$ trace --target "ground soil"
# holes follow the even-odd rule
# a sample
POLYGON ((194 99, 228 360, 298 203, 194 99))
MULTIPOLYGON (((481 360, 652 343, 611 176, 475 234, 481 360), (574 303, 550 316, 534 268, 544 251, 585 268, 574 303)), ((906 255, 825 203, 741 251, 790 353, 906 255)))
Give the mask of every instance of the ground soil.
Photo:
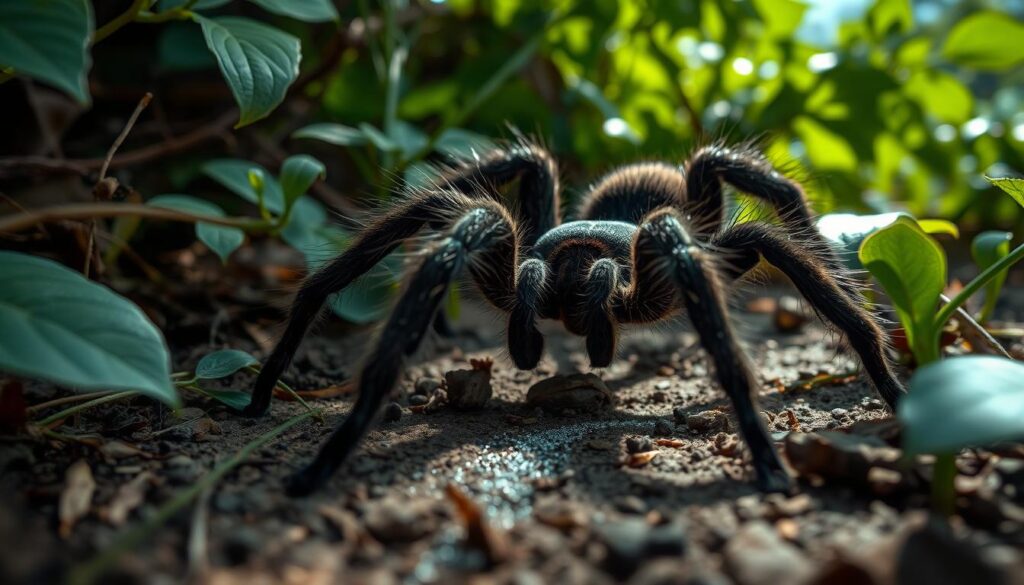
MULTIPOLYGON (((826 477, 803 473, 795 496, 759 495, 723 395, 716 387, 693 334, 674 326, 626 335, 614 365, 598 372, 616 398, 612 409, 583 404, 576 412, 552 414, 525 404, 530 385, 555 374, 588 370, 580 339, 550 331, 547 357, 535 372, 518 371, 508 362, 494 318, 469 315, 456 323, 456 338, 431 340, 406 369, 394 399, 402 407, 400 420, 377 423, 358 451, 322 491, 306 499, 290 499, 282 493, 283 479, 308 460, 352 405, 352 396, 316 401, 326 413, 326 425, 307 419, 252 455, 214 487, 122 555, 101 582, 108 583, 458 583, 744 583, 894 583, 1021 582, 1024 535, 1019 495, 988 522, 968 513, 950 523, 929 518, 926 486, 881 480, 859 481, 855 470, 826 477), (493 397, 478 411, 460 411, 444 405, 427 413, 411 411, 418 380, 422 390, 475 358, 493 358, 493 397), (486 515, 481 524, 457 511, 461 494, 486 515), (633 452, 655 452, 628 463, 633 452)), ((59 430, 69 434, 93 432, 141 449, 141 454, 15 435, 1 444, 0 581, 41 583, 61 580, 69 569, 105 551, 119 534, 152 518, 159 508, 251 441, 304 409, 298 403, 276 400, 266 418, 247 420, 208 400, 193 396, 177 415, 143 398, 86 411, 59 430), (58 534, 60 500, 70 465, 85 460, 97 485, 86 513, 63 538, 58 534), (110 508, 123 503, 122 487, 146 472, 142 501, 120 526, 109 518, 110 508)), ((781 450, 797 434, 837 430, 892 443, 892 426, 870 424, 891 419, 863 376, 808 390, 790 388, 796 380, 858 371, 856 362, 815 322, 779 334, 770 313, 742 312, 742 331, 764 385, 759 404, 781 450)), ((367 330, 326 329, 310 337, 287 378, 298 389, 322 388, 352 376, 371 338, 367 330)), ((988 452, 967 453, 960 463, 967 476, 1011 484, 1013 451, 1000 458, 988 452), (1009 471, 985 472, 998 459, 1009 471)), ((67 393, 43 385, 25 384, 29 405, 67 393)), ((187 370, 210 346, 179 348, 175 366, 187 370)), ((246 389, 252 378, 240 374, 225 384, 246 389)), ((233 345, 261 353, 251 341, 239 337, 233 345)))

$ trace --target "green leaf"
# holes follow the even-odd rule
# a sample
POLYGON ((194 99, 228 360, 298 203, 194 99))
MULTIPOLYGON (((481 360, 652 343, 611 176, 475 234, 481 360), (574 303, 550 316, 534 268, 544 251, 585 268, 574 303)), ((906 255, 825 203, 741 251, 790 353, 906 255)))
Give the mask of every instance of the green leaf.
POLYGON ((1024 26, 1010 15, 993 11, 982 11, 966 17, 954 27, 947 38, 942 50, 942 56, 961 65, 988 71, 1006 71, 1024 60, 1024 43, 1020 43, 1024 35, 1024 26))
MULTIPOLYGON (((986 231, 977 235, 972 242, 971 250, 973 259, 982 272, 1010 253, 1011 233, 1002 231, 986 231)), ((985 303, 976 320, 983 324, 987 321, 995 307, 999 294, 1007 276, 1008 270, 1003 270, 985 285, 985 303)))
POLYGON ((359 125, 361 131, 368 141, 372 144, 379 150, 386 152, 392 152, 400 150, 400 146, 378 129, 372 125, 364 122, 359 125))
POLYGON ((481 134, 460 128, 447 128, 439 137, 435 144, 435 150, 457 158, 468 158, 485 153, 495 148, 495 144, 493 140, 481 134))
POLYGON ((359 324, 364 324, 379 320, 386 316, 398 289, 401 261, 399 255, 393 254, 386 257, 342 292, 332 296, 329 302, 334 313, 348 321, 359 324))
POLYGON ((4 275, 4 284, 0 289, 0 368, 15 375, 45 380, 80 390, 134 390, 175 406, 181 401, 170 381, 170 357, 161 333, 135 304, 114 292, 53 261, 13 252, 0 251, 0 274, 4 275))
POLYGON ((158 62, 163 69, 171 71, 192 71, 208 69, 216 66, 216 61, 213 56, 205 47, 201 29, 192 22, 172 22, 164 26, 159 38, 157 50, 158 54, 158 62))
MULTIPOLYGON (((923 232, 914 220, 900 216, 895 222, 867 236, 860 248, 859 257, 864 267, 877 278, 890 298, 907 333, 908 342, 912 348, 918 347, 914 343, 929 343, 932 332, 932 320, 936 312, 938 300, 946 282, 946 259, 944 251, 933 239, 923 232)), ((926 356, 918 356, 919 361, 924 362, 926 356)))
POLYGON ((340 124, 330 123, 317 123, 299 129, 292 134, 292 138, 297 139, 301 138, 318 140, 339 146, 364 146, 367 142, 367 137, 361 130, 340 124))
POLYGON ((883 39, 891 33, 899 34, 911 30, 913 23, 913 14, 910 0, 877 0, 868 13, 868 21, 874 34, 878 39, 883 39))
POLYGON ((280 177, 280 183, 283 194, 286 210, 292 207, 295 201, 307 191, 317 179, 323 179, 327 176, 325 166, 317 159, 308 155, 301 154, 292 156, 286 159, 282 165, 280 177))
POLYGON ((909 393, 900 402, 897 413, 904 427, 904 450, 911 455, 926 453, 939 454, 955 453, 968 446, 985 446, 997 442, 1024 439, 1024 387, 1020 384, 1024 377, 1024 364, 1010 360, 989 356, 965 356, 946 359, 926 366, 918 370, 911 379, 909 393))
POLYGON ((235 349, 222 349, 206 355, 197 364, 195 372, 197 378, 204 379, 218 379, 227 377, 246 367, 259 365, 259 361, 247 352, 235 349))
POLYGON ((958 239, 960 235, 958 227, 953 223, 949 221, 940 219, 918 219, 917 222, 920 228, 926 233, 931 235, 940 234, 948 235, 958 239))
POLYGON ((999 178, 985 177, 988 181, 1008 194, 1020 205, 1024 208, 1024 179, 1007 177, 999 178))
POLYGON ((236 390, 203 389, 202 393, 218 401, 235 410, 241 410, 248 406, 251 401, 251 394, 236 390))
POLYGON ((254 204, 259 206, 259 198, 250 181, 249 176, 250 171, 255 170, 262 174, 264 183, 264 204, 267 210, 278 215, 284 212, 284 198, 283 191, 277 180, 260 165, 252 162, 239 159, 215 159, 204 164, 200 169, 204 174, 224 186, 237 195, 254 204))
POLYGON ((403 157, 408 158, 421 151, 428 144, 428 139, 426 135, 416 127, 402 120, 395 120, 392 124, 392 129, 389 138, 397 147, 403 157))
POLYGON ((856 270, 863 268, 858 256, 858 252, 865 238, 870 234, 893 223, 900 217, 913 218, 907 212, 892 212, 890 213, 861 215, 848 213, 838 213, 826 214, 819 217, 816 223, 819 231, 825 238, 833 244, 840 258, 847 267, 856 270))
MULTIPOLYGON (((203 222, 197 222, 195 228, 197 238, 218 255, 222 262, 226 263, 230 255, 244 243, 245 235, 244 231, 239 228, 215 225, 203 222)), ((196 214, 220 217, 224 217, 225 213, 220 207, 212 203, 188 195, 170 194, 154 196, 146 203, 151 206, 178 210, 196 214)))
POLYGON ((269 12, 307 22, 323 22, 339 20, 339 16, 331 0, 248 0, 260 6, 269 12))
MULTIPOLYGON (((292 209, 288 224, 280 232, 281 239, 303 253, 308 258, 312 254, 316 254, 329 246, 324 236, 317 231, 327 222, 327 212, 320 203, 307 196, 303 196, 296 201, 292 209)), ((329 252, 337 252, 334 248, 329 252)))
POLYGON ((848 141, 841 135, 832 131, 817 121, 807 116, 799 116, 793 123, 793 128, 804 142, 809 160, 817 168, 844 171, 855 171, 858 162, 856 154, 848 141))
POLYGON ((915 73, 905 85, 903 90, 905 94, 915 100, 926 110, 940 120, 952 124, 960 124, 967 121, 971 117, 973 105, 973 99, 969 89, 954 76, 937 70, 926 69, 915 73))
POLYGON ((241 111, 236 128, 250 124, 265 117, 283 101, 287 89, 297 78, 301 56, 301 47, 299 39, 278 29, 246 18, 230 17, 207 18, 196 15, 196 19, 201 25, 207 46, 217 59, 221 71, 232 91, 241 111))
POLYGON ((83 105, 89 102, 87 75, 90 65, 89 46, 94 25, 91 3, 86 0, 0 0, 0 69, 13 68, 16 73, 50 84, 70 94, 83 105))

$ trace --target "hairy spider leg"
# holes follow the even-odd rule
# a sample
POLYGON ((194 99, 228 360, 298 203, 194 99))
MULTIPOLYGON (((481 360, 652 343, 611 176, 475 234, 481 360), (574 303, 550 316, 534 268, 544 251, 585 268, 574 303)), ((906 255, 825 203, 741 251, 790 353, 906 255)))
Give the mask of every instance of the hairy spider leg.
POLYGON ((548 287, 549 268, 543 260, 534 258, 524 260, 517 270, 515 286, 515 301, 508 320, 508 347, 510 355, 518 369, 527 370, 536 367, 543 353, 544 339, 536 325, 540 305, 545 291, 548 287))
POLYGON ((633 303, 640 303, 651 293, 660 296, 667 283, 673 286, 699 336, 701 344, 711 358, 718 381, 732 402, 739 424, 740 432, 750 450, 759 489, 770 492, 789 492, 793 482, 780 461, 756 406, 756 393, 759 385, 747 358, 736 338, 728 318, 720 278, 711 258, 688 233, 676 211, 667 209, 652 213, 640 226, 634 242, 634 272, 631 285, 624 295, 633 303))
POLYGON ((592 367, 607 367, 615 356, 617 328, 612 315, 612 300, 617 291, 620 282, 619 275, 619 265, 612 259, 602 258, 595 261, 590 267, 582 295, 582 303, 588 322, 586 341, 586 348, 592 367))
POLYGON ((452 188, 462 193, 478 193, 481 186, 489 187, 490 195, 497 197, 496 189, 519 179, 518 208, 517 213, 521 230, 521 244, 531 248, 539 237, 559 224, 559 190, 557 166, 552 156, 538 146, 523 141, 514 143, 509 147, 492 150, 476 159, 466 161, 443 173, 437 182, 439 186, 452 188))
POLYGON ((735 226, 714 239, 712 245, 736 254, 737 258, 730 258, 732 270, 742 273, 756 265, 761 258, 782 271, 810 303, 819 316, 832 324, 842 333, 859 356, 876 389, 892 410, 905 391, 896 377, 885 352, 887 338, 876 320, 861 304, 852 298, 854 293, 844 290, 829 267, 818 258, 793 241, 786 232, 774 226, 757 223, 747 223, 735 226))
POLYGON ((325 443, 312 463, 290 478, 287 488, 290 495, 306 495, 325 482, 344 461, 365 433, 379 409, 381 403, 394 387, 403 369, 405 359, 417 349, 435 313, 443 301, 450 285, 459 275, 465 265, 480 262, 482 254, 494 249, 515 250, 515 230, 510 218, 496 203, 470 209, 453 224, 447 236, 432 248, 412 278, 383 329, 374 351, 364 365, 358 383, 358 398, 350 414, 325 443))

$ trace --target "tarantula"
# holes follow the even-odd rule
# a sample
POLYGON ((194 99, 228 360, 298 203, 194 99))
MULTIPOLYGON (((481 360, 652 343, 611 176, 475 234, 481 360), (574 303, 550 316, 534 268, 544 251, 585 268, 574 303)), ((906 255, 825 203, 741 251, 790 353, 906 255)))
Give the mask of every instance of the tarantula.
POLYGON ((429 247, 389 317, 358 378, 358 399, 349 415, 322 448, 313 462, 288 480, 288 491, 294 495, 308 494, 329 478, 355 447, 398 380, 405 359, 418 348, 451 284, 465 268, 485 300, 508 315, 508 351, 518 369, 534 369, 542 356, 544 340, 536 325, 538 319, 560 320, 568 331, 584 338, 592 367, 606 367, 614 357, 619 324, 659 322, 685 310, 713 364, 717 379, 735 407, 739 429, 751 453, 758 487, 765 491, 789 491, 793 486, 755 407, 759 382, 732 328, 725 301, 727 287, 764 260, 787 275, 820 316, 837 328, 858 355, 878 392, 892 409, 904 390, 889 364, 883 332, 852 287, 844 284, 845 270, 816 228, 800 185, 778 173, 754 148, 701 147, 683 167, 659 162, 631 164, 609 173, 590 188, 582 200, 578 220, 561 223, 556 163, 545 150, 523 139, 443 170, 436 188, 423 190, 390 208, 360 234, 350 248, 307 279, 295 298, 286 330, 259 375, 246 414, 255 417, 267 411, 273 389, 329 295, 338 293, 425 226, 440 234, 429 247), (761 221, 728 226, 724 219, 723 184, 768 202, 780 220, 778 225, 761 221), (518 179, 518 200, 515 213, 502 202, 501 189, 518 179))

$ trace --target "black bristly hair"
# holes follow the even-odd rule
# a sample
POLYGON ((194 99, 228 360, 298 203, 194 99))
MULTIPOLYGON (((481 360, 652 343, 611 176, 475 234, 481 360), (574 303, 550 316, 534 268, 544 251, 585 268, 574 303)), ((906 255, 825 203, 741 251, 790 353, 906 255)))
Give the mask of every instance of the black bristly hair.
POLYGON ((606 175, 590 188, 579 209, 579 220, 563 223, 560 218, 558 172, 553 158, 540 147, 522 138, 488 153, 445 164, 431 187, 416 191, 385 211, 363 231, 348 250, 307 279, 295 299, 286 330, 259 375, 246 415, 261 415, 268 409, 273 389, 323 304, 396 248, 426 229, 438 234, 428 244, 358 377, 357 404, 310 465, 289 479, 289 493, 306 495, 327 480, 353 450, 398 379, 406 358, 417 349, 449 287, 464 271, 491 305, 508 314, 508 352, 518 369, 533 369, 543 356, 544 339, 537 327, 538 319, 559 319, 570 332, 585 337, 592 367, 606 366, 614 359, 618 327, 624 323, 653 324, 680 313, 687 314, 713 364, 716 379, 734 406, 741 433, 751 453, 758 486, 765 491, 790 491, 791 481, 757 412, 758 379, 733 329, 725 300, 727 287, 764 260, 788 276, 821 317, 842 334, 859 357, 876 389, 892 409, 904 391, 889 362, 884 334, 875 317, 867 311, 830 246, 817 231, 801 185, 777 172, 755 148, 717 144, 698 149, 686 164, 644 163, 625 166, 606 175), (767 202, 781 222, 778 226, 761 221, 724 226, 725 185, 767 202), (518 195, 511 204, 504 201, 502 191, 518 179, 518 195))

